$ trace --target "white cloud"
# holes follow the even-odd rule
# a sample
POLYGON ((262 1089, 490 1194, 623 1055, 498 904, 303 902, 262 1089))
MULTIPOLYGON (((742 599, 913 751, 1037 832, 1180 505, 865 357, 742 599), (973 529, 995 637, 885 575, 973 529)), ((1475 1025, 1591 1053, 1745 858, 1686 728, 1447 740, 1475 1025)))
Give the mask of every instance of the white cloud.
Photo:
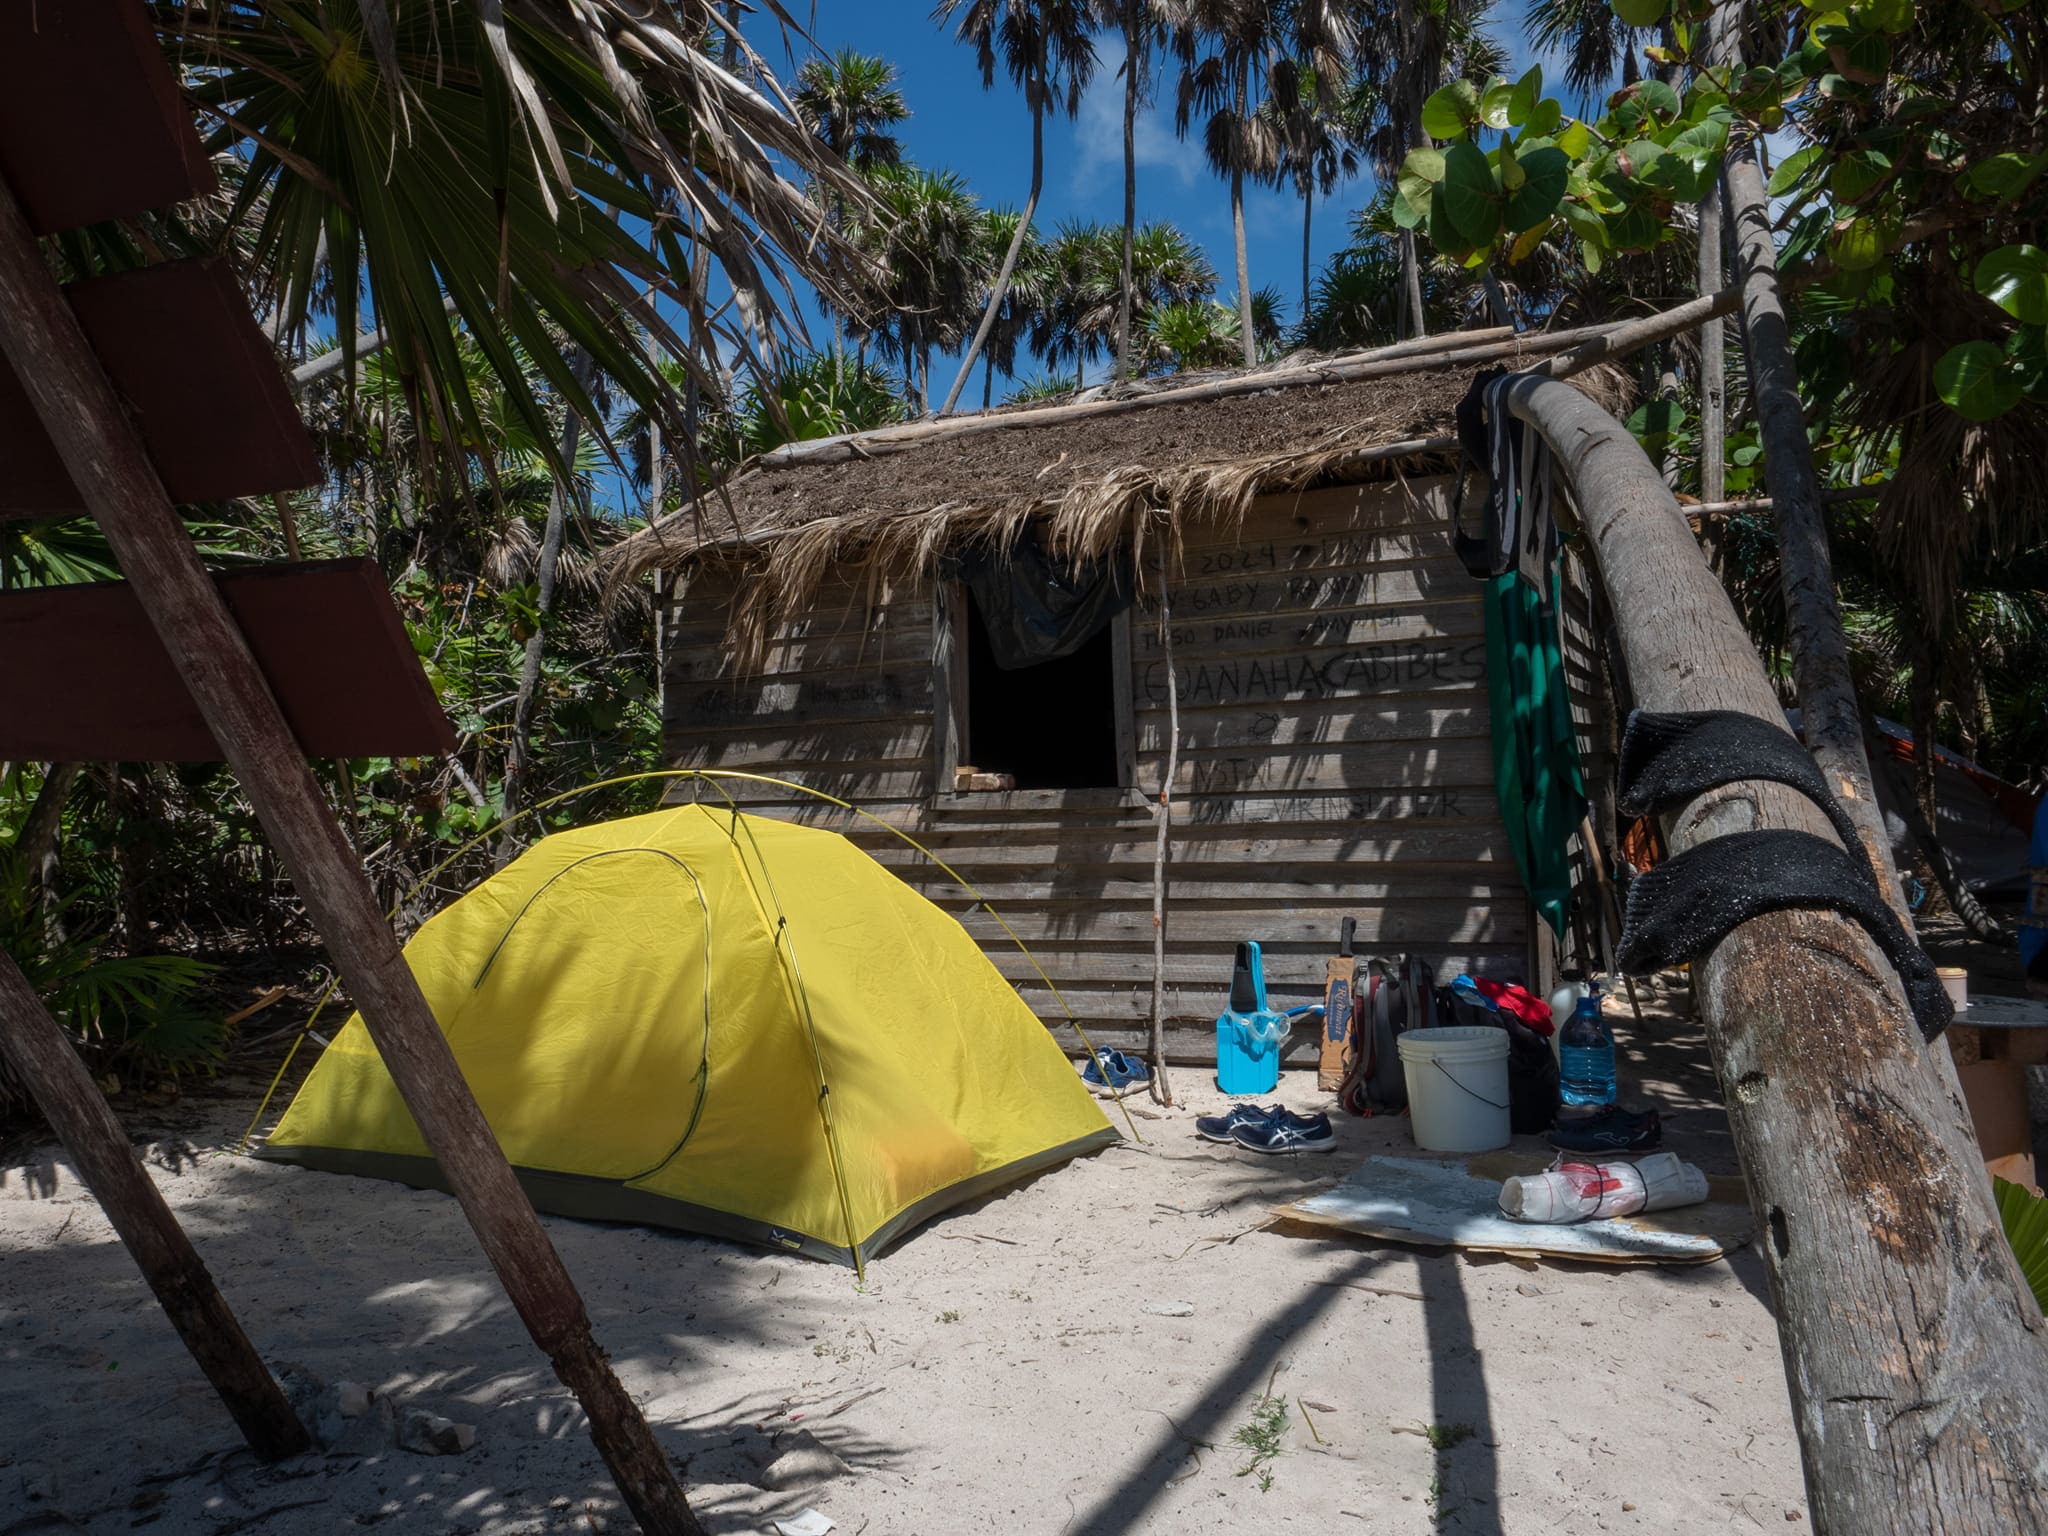
MULTIPOLYGON (((1101 70, 1084 95, 1074 127, 1075 151, 1072 181, 1073 192, 1084 195, 1121 182, 1123 159, 1123 84, 1114 67, 1101 70)), ((1191 187, 1206 175, 1206 165, 1199 142, 1176 137, 1168 110, 1156 101, 1142 103, 1134 127, 1134 148, 1137 171, 1163 170, 1183 187, 1191 187)))

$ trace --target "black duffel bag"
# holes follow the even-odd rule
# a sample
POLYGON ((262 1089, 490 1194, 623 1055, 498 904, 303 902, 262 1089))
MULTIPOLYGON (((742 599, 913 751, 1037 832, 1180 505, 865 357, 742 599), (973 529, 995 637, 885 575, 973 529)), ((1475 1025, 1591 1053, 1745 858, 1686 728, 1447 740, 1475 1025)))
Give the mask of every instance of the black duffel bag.
POLYGON ((1561 1105, 1559 1065, 1548 1040, 1506 1010, 1491 1008, 1469 1001, 1447 986, 1437 992, 1438 1022, 1443 1025, 1475 1026, 1504 1029, 1510 1038, 1508 1066, 1511 1130, 1518 1135, 1540 1134, 1554 1125, 1561 1105))

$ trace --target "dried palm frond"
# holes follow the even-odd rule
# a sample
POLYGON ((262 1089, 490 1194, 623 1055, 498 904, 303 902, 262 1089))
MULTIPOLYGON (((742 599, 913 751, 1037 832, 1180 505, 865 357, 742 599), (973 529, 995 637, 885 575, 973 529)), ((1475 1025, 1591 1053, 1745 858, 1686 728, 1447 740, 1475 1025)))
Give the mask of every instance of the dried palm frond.
MULTIPOLYGON (((728 631, 739 667, 758 669, 778 628, 802 617, 828 584, 847 578, 874 594, 928 583, 948 559, 972 550, 1006 551, 1032 526, 1056 559, 1082 565, 1128 553, 1142 593, 1159 567, 1157 541, 1165 541, 1167 565, 1178 565, 1182 540, 1190 529, 1235 527, 1258 499, 1332 485, 1447 473, 1456 455, 1435 448, 1378 457, 1386 444, 1413 440, 1412 418, 1363 417, 1355 423, 1308 434, 1285 450, 1247 456, 1121 464, 1065 479, 991 485, 965 466, 945 499, 855 506, 817 516, 798 501, 763 514, 754 493, 763 479, 798 480, 832 470, 761 472, 734 482, 729 491, 751 510, 743 534, 709 519, 687 529, 680 518, 635 536, 605 562, 614 589, 652 566, 723 565, 737 577, 728 631)), ((1043 429, 1049 469, 1062 459, 1057 429, 1043 429)))
MULTIPOLYGON (((735 297, 726 348, 750 356, 794 317, 792 269, 833 303, 858 307, 860 260, 826 219, 822 197, 864 211, 865 188, 810 135, 770 70, 708 0, 653 6, 615 0, 333 0, 313 8, 287 0, 156 0, 149 10, 213 151, 242 161, 220 243, 246 247, 245 273, 286 344, 301 342, 325 315, 346 349, 367 325, 381 331, 416 418, 438 422, 442 441, 484 436, 459 356, 465 331, 483 351, 509 406, 552 460, 557 456, 539 394, 519 358, 529 357, 549 390, 592 424, 601 419, 567 357, 579 348, 637 405, 679 421, 681 399, 654 363, 663 350, 697 368, 715 354, 696 274, 714 265, 735 297)), ((760 0, 760 10, 789 30, 797 25, 781 0, 760 0)))

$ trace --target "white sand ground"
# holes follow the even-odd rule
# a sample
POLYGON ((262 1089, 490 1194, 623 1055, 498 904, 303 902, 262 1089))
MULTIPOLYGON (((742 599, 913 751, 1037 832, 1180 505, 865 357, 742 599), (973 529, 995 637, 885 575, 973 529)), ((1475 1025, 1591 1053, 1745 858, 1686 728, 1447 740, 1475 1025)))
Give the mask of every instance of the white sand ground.
MULTIPOLYGON (((1185 1109, 1138 1120, 1148 1145, 1116 1147, 939 1220, 873 1266, 863 1289, 849 1270, 675 1234, 548 1219, 616 1366, 688 1478, 693 1502, 712 1532, 771 1531, 771 1519, 815 1506, 845 1534, 992 1532, 1095 1536, 1124 1532, 1669 1533, 1803 1529, 1806 1508, 1762 1262, 1753 1247, 1705 1267, 1619 1270, 1474 1258, 1258 1225, 1270 1206, 1328 1184, 1369 1152, 1405 1145, 1405 1121, 1344 1122, 1335 1155, 1271 1160, 1197 1141, 1189 1121, 1221 1096, 1183 1069, 1185 1109), (767 1493, 752 1482, 794 1428, 809 1429, 850 1464, 847 1476, 802 1492, 767 1493), (1267 1490, 1232 1437, 1270 1386, 1289 1408, 1267 1490), (1470 1435, 1441 1452, 1420 1432, 1430 1424, 1470 1435), (1185 1318, 1146 1313, 1164 1301, 1191 1304, 1185 1318)), ((264 1355, 477 1425, 467 1455, 317 1455, 268 1469, 251 1458, 57 1148, 0 1169, 0 1536, 78 1530, 184 1536, 310 1532, 564 1532, 630 1529, 575 1408, 521 1330, 449 1197, 244 1160, 228 1153, 252 1105, 232 1097, 190 1104, 183 1133, 149 1145, 149 1165, 264 1355)), ((1630 1052, 1667 1109, 1673 1146, 1718 1172, 1733 1168, 1701 1060, 1680 1051, 1658 1066, 1630 1052)), ((1317 1104, 1312 1074, 1288 1074, 1283 1097, 1317 1104)))

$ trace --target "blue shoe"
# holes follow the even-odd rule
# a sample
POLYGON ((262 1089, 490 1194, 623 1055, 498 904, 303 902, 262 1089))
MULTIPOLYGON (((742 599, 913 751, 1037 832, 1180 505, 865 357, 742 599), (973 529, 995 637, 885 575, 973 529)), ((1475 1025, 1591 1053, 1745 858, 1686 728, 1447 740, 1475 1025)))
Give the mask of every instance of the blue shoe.
POLYGON ((1264 1154, 1281 1155, 1307 1152, 1331 1152, 1336 1146, 1334 1130, 1327 1116, 1299 1117, 1289 1115, 1286 1119, 1243 1123, 1233 1129, 1231 1139, 1238 1145, 1264 1154))
POLYGON ((1120 1097, 1134 1088, 1148 1086, 1151 1075, 1144 1063, 1119 1051, 1112 1050, 1094 1054, 1084 1065, 1080 1074, 1082 1081, 1093 1090, 1120 1097))
POLYGON ((1318 1126, 1328 1127, 1329 1122, 1326 1114, 1304 1115, 1297 1114, 1276 1103, 1263 1106, 1235 1105, 1224 1115, 1198 1117, 1195 1122, 1196 1134, 1204 1139, 1220 1143, 1234 1142, 1234 1129, 1240 1125, 1288 1124, 1302 1130, 1310 1130, 1318 1126))
POLYGON ((1287 1113, 1282 1105, 1273 1104, 1264 1106, 1234 1105, 1223 1115, 1197 1117, 1195 1124, 1196 1133, 1200 1137, 1213 1142, 1230 1143, 1234 1140, 1233 1132, 1240 1124, 1264 1124, 1287 1113))

